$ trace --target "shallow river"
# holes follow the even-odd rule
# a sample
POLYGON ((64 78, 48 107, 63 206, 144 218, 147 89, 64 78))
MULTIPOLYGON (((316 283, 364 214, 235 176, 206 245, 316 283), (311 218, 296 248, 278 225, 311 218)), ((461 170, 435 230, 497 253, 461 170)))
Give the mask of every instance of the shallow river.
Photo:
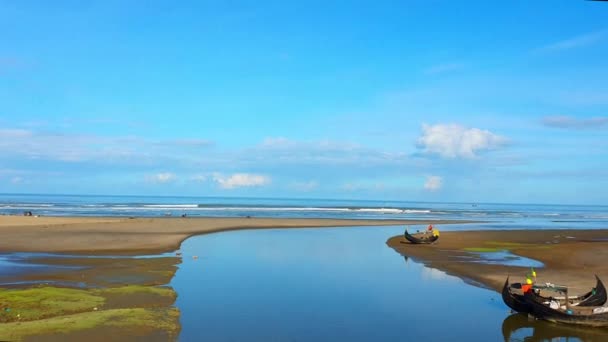
POLYGON ((405 258, 386 245, 387 238, 402 233, 402 227, 352 227, 323 229, 281 229, 227 232, 190 238, 182 244, 184 260, 172 282, 179 295, 176 305, 181 309, 181 341, 334 341, 338 340, 361 341, 422 341, 487 341, 522 340, 526 337, 547 334, 569 337, 569 341, 608 340, 608 334, 591 334, 597 339, 589 338, 583 331, 555 326, 549 323, 528 321, 526 317, 512 316, 497 292, 469 285, 459 279, 405 258))

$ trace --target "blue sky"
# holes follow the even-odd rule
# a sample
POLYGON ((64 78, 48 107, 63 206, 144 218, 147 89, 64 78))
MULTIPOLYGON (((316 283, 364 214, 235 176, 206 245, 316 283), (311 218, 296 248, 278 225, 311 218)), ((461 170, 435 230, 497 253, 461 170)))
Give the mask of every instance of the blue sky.
POLYGON ((522 1, 190 1, 56 1, 0 1, 0 193, 46 193, 291 197, 378 199, 434 201, 572 203, 605 204, 608 200, 608 3, 571 0, 522 1))

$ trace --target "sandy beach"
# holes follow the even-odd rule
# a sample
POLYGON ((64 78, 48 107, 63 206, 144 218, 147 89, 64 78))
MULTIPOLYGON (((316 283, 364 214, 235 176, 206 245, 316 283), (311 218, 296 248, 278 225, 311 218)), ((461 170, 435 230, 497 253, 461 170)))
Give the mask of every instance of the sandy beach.
MULTIPOLYGON (((38 252, 129 255, 166 252, 178 249, 182 241, 190 236, 230 230, 249 229, 402 225, 424 224, 429 222, 412 220, 357 220, 309 219, 235 218, 124 218, 90 217, 46 217, 0 216, 0 252, 38 252)), ((603 261, 608 260, 608 230, 511 230, 507 231, 476 231, 442 232, 438 242, 431 245, 411 245, 401 236, 390 237, 386 243, 398 252, 433 267, 499 291, 507 275, 521 278, 526 274, 522 267, 507 266, 481 263, 478 252, 483 251, 489 252, 503 250, 542 262, 545 266, 539 273, 539 281, 559 282, 587 288, 594 283, 593 273, 608 280, 608 268, 603 261)), ((458 221, 433 221, 437 225, 464 222, 458 221)))
POLYGON ((396 236, 389 239, 387 244, 403 255, 423 263, 428 266, 462 278, 473 283, 500 291, 508 275, 513 283, 524 281, 529 268, 484 263, 479 252, 489 253, 501 251, 508 251, 515 255, 533 259, 543 263, 544 267, 536 269, 538 274, 537 281, 541 283, 548 282, 567 285, 576 293, 587 292, 595 283, 594 273, 608 283, 608 230, 513 230, 509 231, 479 231, 441 232, 440 239, 433 245, 414 245, 407 242, 403 236, 396 236))
MULTIPOLYGON (((150 340, 175 340, 180 332, 179 311, 173 305, 177 295, 173 289, 166 286, 174 276, 181 259, 180 255, 146 259, 129 258, 128 255, 169 252, 179 249, 181 243, 190 236, 239 229, 295 228, 367 226, 400 225, 426 225, 429 221, 239 218, 141 218, 0 216, 0 252, 35 252, 68 253, 87 255, 124 255, 119 258, 94 258, 77 256, 65 258, 31 257, 26 263, 48 265, 43 272, 3 275, 3 282, 17 284, 22 281, 34 283, 54 281, 65 285, 34 287, 10 286, 0 294, 0 304, 12 307, 14 312, 30 312, 29 316, 21 319, 13 314, 2 316, 5 324, 0 325, 0 338, 21 339, 30 336, 74 341, 114 332, 128 340, 136 336, 145 336, 150 340), (53 313, 42 307, 28 305, 29 301, 21 301, 19 296, 48 298, 57 302, 53 313), (90 327, 69 329, 64 320, 87 321, 90 327), (86 288, 74 289, 74 284, 87 283, 86 288), (69 304, 75 301, 83 304, 75 309, 69 304), (122 326, 111 322, 126 322, 122 326)), ((508 274, 514 282, 523 281, 528 268, 484 263, 480 253, 505 251, 542 262, 545 266, 537 268, 538 282, 550 282, 569 286, 575 294, 585 292, 595 284, 594 273, 608 281, 608 267, 604 265, 608 257, 608 230, 527 230, 493 231, 441 231, 440 239, 433 245, 412 245, 401 236, 387 237, 387 245, 407 258, 461 278, 475 285, 500 290, 508 274)), ((452 223, 467 223, 460 221, 432 221, 437 226, 452 223)))
MULTIPOLYGON (((54 252, 59 253, 122 254, 127 255, 165 252, 178 249, 182 241, 190 236, 230 230, 246 229, 359 226, 408 225, 429 223, 428 221, 404 220, 347 220, 325 219, 283 219, 261 218, 114 218, 62 217, 9 216, 0 216, 0 252, 54 252)), ((463 221, 434 221, 434 223, 445 224, 463 221)))

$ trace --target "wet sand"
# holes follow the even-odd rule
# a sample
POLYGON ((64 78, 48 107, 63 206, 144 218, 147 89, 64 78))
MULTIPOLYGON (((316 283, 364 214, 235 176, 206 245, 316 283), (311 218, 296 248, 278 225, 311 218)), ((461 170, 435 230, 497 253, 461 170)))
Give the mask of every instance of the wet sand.
MULTIPOLYGON (((104 218, 0 216, 0 252, 37 252, 103 254, 120 254, 129 255, 151 253, 159 253, 178 249, 182 241, 191 236, 222 231, 244 229, 316 227, 367 226, 424 224, 429 221, 403 220, 347 220, 325 219, 283 219, 261 218, 104 218)), ((433 221, 434 224, 459 223, 467 223, 462 221, 433 221)))
POLYGON ((0 303, 0 340, 21 341, 103 341, 112 335, 112 340, 123 341, 141 340, 150 341, 176 341, 180 330, 178 309, 173 306, 178 294, 168 285, 175 273, 182 258, 169 256, 149 258, 117 257, 104 257, 30 256, 18 262, 26 265, 25 272, 0 273, 0 303), (27 265, 38 266, 30 271, 27 265))
POLYGON ((522 267, 491 264, 484 264, 479 252, 509 251, 513 254, 540 261, 545 265, 541 268, 535 268, 537 272, 537 282, 542 283, 550 282, 556 284, 567 285, 573 293, 584 293, 595 285, 595 273, 608 285, 608 230, 514 230, 510 231, 476 231, 442 232, 438 241, 430 245, 412 245, 402 236, 396 236, 389 239, 387 244, 401 254, 423 263, 429 267, 435 268, 464 279, 474 284, 500 291, 507 276, 511 276, 511 282, 523 282, 530 267, 522 267))

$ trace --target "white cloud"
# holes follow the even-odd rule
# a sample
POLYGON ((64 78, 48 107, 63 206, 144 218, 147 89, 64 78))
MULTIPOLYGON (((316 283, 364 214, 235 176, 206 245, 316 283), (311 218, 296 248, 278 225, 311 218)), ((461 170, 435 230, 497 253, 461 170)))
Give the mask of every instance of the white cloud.
POLYGON ((230 175, 224 175, 217 173, 213 175, 213 179, 221 188, 226 189, 232 189, 242 187, 255 187, 262 186, 270 184, 271 180, 270 177, 264 175, 244 173, 237 173, 230 175))
POLYGON ((483 130, 476 128, 469 128, 456 124, 443 124, 431 125, 423 124, 422 129, 422 136, 418 138, 418 147, 422 149, 426 153, 439 155, 448 158, 473 158, 478 157, 476 153, 480 151, 494 149, 503 145, 507 142, 506 138, 497 135, 487 130, 483 130))
POLYGON ((539 48, 535 51, 540 52, 554 52, 573 49, 587 46, 592 45, 602 40, 608 36, 608 30, 602 30, 600 31, 592 32, 556 42, 539 48))
POLYGON ((557 115, 555 116, 548 116, 543 118, 542 121, 543 125, 550 127, 558 128, 573 129, 589 129, 607 127, 608 125, 608 117, 577 118, 570 116, 557 115))
POLYGON ((443 181, 442 177, 438 176, 427 176, 424 185, 424 189, 430 191, 435 191, 440 190, 443 184, 443 181))
POLYGON ((153 175, 147 176, 147 180, 150 182, 155 183, 168 183, 174 181, 176 178, 175 174, 168 172, 162 172, 164 173, 160 173, 153 175))

